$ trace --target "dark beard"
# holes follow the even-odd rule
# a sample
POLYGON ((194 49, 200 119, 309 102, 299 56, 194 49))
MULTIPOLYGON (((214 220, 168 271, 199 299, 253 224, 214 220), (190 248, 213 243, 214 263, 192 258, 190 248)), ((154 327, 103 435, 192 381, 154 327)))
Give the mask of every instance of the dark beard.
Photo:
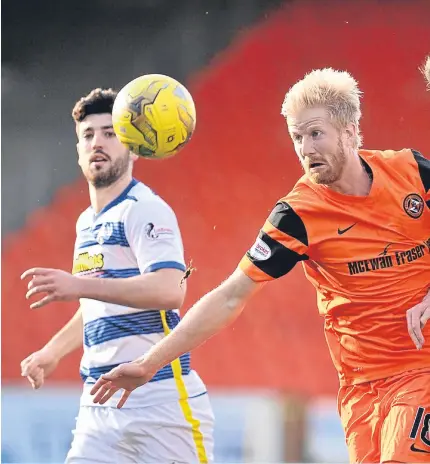
POLYGON ((108 171, 102 172, 97 172, 87 179, 96 189, 105 188, 115 183, 119 179, 127 172, 129 164, 129 157, 119 159, 114 163, 111 166, 108 171))

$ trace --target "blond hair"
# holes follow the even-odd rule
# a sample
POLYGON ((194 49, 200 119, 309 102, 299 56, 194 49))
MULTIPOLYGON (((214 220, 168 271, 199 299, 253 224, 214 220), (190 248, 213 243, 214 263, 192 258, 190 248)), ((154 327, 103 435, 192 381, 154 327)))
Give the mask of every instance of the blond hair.
POLYGON ((427 82, 427 86, 430 91, 430 54, 428 57, 427 55, 426 61, 421 70, 427 82))
POLYGON ((288 120, 304 108, 315 107, 325 107, 335 125, 343 129, 347 124, 352 123, 356 125, 357 131, 356 138, 354 142, 355 149, 362 145, 362 139, 359 128, 359 121, 361 116, 360 103, 361 92, 358 87, 357 81, 346 71, 338 71, 331 68, 326 68, 312 71, 290 88, 286 95, 282 105, 281 114, 288 120))

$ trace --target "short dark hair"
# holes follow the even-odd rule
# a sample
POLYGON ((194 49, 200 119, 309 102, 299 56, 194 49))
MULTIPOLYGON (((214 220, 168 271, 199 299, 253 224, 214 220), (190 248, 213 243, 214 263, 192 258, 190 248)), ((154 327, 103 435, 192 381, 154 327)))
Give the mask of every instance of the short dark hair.
POLYGON ((72 116, 76 123, 81 122, 89 115, 93 114, 112 113, 113 104, 117 95, 116 91, 110 88, 108 89, 96 88, 90 92, 87 96, 82 97, 75 105, 72 111, 72 116))

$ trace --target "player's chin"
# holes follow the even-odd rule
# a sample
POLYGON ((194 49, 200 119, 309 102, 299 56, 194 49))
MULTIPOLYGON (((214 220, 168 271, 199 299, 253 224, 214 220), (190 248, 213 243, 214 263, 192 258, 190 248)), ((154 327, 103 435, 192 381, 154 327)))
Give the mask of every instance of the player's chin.
POLYGON ((97 184, 101 182, 104 183, 107 176, 108 178, 109 175, 109 170, 107 167, 103 166, 94 166, 92 167, 90 166, 86 174, 87 181, 97 184))
POLYGON ((96 174, 99 172, 105 171, 109 169, 110 163, 107 161, 103 161, 105 162, 97 163, 90 163, 88 170, 88 172, 95 174, 96 174))
POLYGON ((306 171, 309 178, 316 184, 328 184, 332 176, 331 175, 330 168, 327 166, 320 166, 317 168, 308 168, 306 171))

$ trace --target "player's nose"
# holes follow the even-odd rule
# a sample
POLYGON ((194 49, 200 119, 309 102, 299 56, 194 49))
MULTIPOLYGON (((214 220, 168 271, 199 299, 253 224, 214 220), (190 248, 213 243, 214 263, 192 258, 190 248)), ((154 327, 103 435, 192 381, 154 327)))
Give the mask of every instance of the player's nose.
POLYGON ((102 149, 103 147, 103 141, 101 136, 95 133, 91 140, 91 147, 94 152, 97 149, 102 149))
POLYGON ((302 148, 301 146, 302 151, 302 155, 304 158, 309 156, 315 154, 315 147, 314 142, 312 138, 307 136, 304 136, 302 140, 302 148))

